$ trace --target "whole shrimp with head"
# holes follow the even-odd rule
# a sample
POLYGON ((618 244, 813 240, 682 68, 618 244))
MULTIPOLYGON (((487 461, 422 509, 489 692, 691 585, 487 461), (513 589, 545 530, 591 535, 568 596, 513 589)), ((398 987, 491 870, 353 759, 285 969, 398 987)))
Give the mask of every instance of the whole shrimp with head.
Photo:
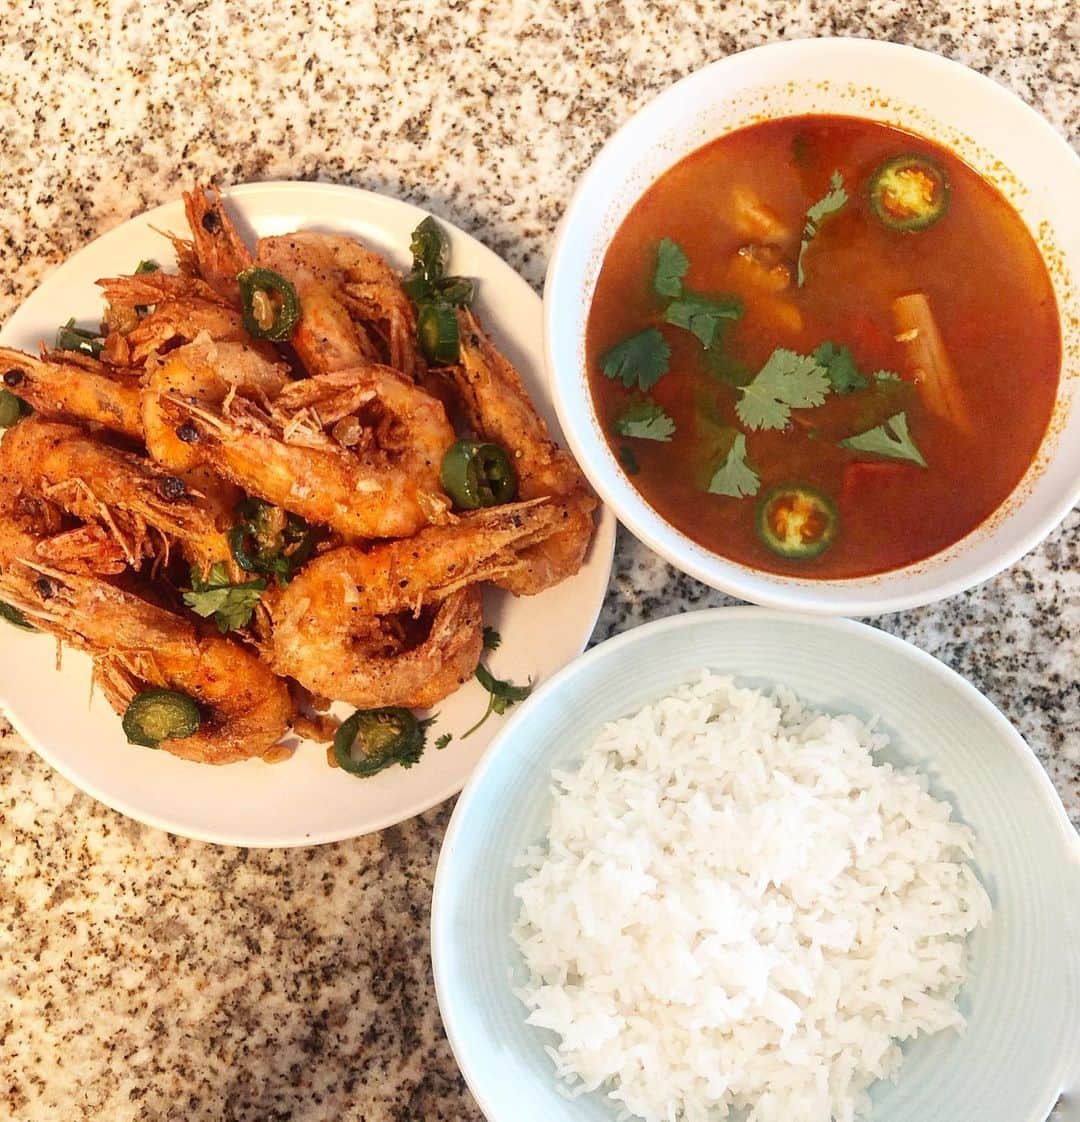
POLYGON ((411 379, 417 371, 416 324, 412 303, 402 289, 400 277, 381 256, 349 237, 304 231, 260 240, 257 247, 259 264, 285 277, 295 287, 300 307, 300 318, 291 342, 309 374, 324 374, 382 360, 411 379))
POLYGON ((264 755, 287 733, 294 709, 286 685, 257 656, 238 643, 220 636, 203 634, 186 619, 100 577, 67 572, 30 560, 19 560, 0 573, 0 600, 19 610, 30 623, 87 652, 98 662, 98 676, 109 702, 123 714, 137 695, 151 689, 169 690, 189 699, 199 714, 197 729, 181 738, 164 738, 158 746, 182 758, 205 763, 222 764, 264 755))
POLYGON ((144 401, 147 445, 156 459, 178 471, 202 463, 252 494, 347 536, 363 538, 405 537, 445 517, 450 505, 439 484, 439 464, 455 437, 442 404, 389 367, 373 364, 290 382, 281 367, 266 362, 241 344, 196 341, 169 353, 158 368, 148 376, 144 401))
POLYGON ((594 529, 593 512, 599 503, 572 456, 558 447, 530 401, 518 372, 493 344, 470 311, 458 311, 461 343, 461 364, 440 368, 436 373, 446 379, 456 392, 471 427, 481 439, 501 445, 511 456, 518 482, 518 496, 524 500, 545 498, 557 506, 562 516, 558 528, 543 540, 520 552, 516 566, 493 579, 495 584, 519 595, 533 595, 575 574, 582 566, 594 529))
POLYGON ((449 694, 472 674, 481 655, 483 629, 477 585, 485 581, 496 583, 520 570, 521 555, 556 531, 564 522, 560 505, 544 500, 500 505, 463 515, 447 525, 432 526, 407 539, 378 544, 366 550, 343 545, 313 560, 272 603, 272 634, 267 651, 270 664, 280 673, 295 678, 314 693, 339 698, 361 707, 396 705, 426 708, 449 694))

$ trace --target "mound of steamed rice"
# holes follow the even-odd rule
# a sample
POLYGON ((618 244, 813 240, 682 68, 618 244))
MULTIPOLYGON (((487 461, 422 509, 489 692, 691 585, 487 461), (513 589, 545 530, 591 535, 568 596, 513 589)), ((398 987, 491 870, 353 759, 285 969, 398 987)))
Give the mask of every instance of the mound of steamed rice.
POLYGON ((873 759, 888 740, 854 716, 811 713, 785 690, 771 696, 707 673, 697 682, 604 728, 574 773, 554 773, 554 805, 548 838, 519 859, 528 872, 516 889, 522 906, 514 934, 531 976, 517 993, 531 1011, 527 1021, 557 1033, 559 1044, 548 1049, 560 1077, 579 1094, 602 1087, 622 1110, 652 1122, 711 1122, 746 1109, 748 1122, 847 1122, 868 1109, 867 1086, 876 1079, 894 1077, 901 1062, 900 1040, 964 1026, 955 1000, 967 973, 967 935, 990 919, 990 901, 969 863, 974 835, 950 819, 950 805, 931 796, 921 775, 873 759))

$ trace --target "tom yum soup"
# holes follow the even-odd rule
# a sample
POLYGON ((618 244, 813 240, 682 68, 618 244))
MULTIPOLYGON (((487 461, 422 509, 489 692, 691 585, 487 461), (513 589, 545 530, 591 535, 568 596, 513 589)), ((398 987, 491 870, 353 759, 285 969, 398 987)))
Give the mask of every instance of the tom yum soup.
POLYGON ((653 184, 627 215, 606 253, 589 316, 586 357, 596 410, 613 450, 633 484, 658 513, 702 546, 737 562, 778 573, 826 578, 859 577, 900 567, 935 553, 965 536, 997 508, 1023 477, 1044 436, 1053 409, 1060 369, 1060 329, 1052 286, 1039 251, 1021 219, 1001 195, 953 154, 921 138, 874 122, 840 117, 801 117, 762 123, 725 136, 687 157, 653 184))

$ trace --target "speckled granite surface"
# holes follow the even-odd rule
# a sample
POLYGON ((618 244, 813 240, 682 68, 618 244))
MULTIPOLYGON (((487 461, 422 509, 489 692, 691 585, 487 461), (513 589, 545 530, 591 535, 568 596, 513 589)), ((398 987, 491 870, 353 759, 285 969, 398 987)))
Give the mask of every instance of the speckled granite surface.
MULTIPOLYGON (((1075 145, 1080 139, 1080 8, 1077 4, 831 0, 794 3, 511 2, 230 4, 226 0, 37 2, 0 2, 0 319, 8 315, 51 267, 88 239, 178 192, 196 174, 233 182, 266 178, 322 178, 384 191, 419 203, 476 234, 539 285, 550 237, 576 178, 608 134, 651 94, 706 61, 768 40, 819 33, 872 35, 936 49, 995 77, 1042 110, 1075 145)), ((427 954, 430 885, 448 806, 372 838, 304 852, 244 852, 173 839, 125 820, 72 789, 8 733, 0 742, 0 1118, 15 1120, 339 1122, 475 1122, 482 1116, 464 1089, 438 1024, 427 954)), ((882 625, 936 654, 983 689, 1028 737, 1080 825, 1080 516, 1075 512, 1047 543, 999 579, 943 605, 887 618, 882 625)), ((676 574, 624 535, 597 638, 661 615, 726 600, 676 574)))

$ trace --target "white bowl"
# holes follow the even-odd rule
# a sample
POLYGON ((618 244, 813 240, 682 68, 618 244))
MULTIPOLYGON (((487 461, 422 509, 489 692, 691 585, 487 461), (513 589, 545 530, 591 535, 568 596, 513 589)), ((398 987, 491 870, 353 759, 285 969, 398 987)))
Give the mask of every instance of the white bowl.
POLYGON ((1046 536, 1080 498, 1080 326, 1080 159, 1046 122, 1007 90, 961 65, 909 47, 866 40, 824 39, 784 42, 729 56, 682 80, 646 105, 606 144, 577 188, 556 240, 545 289, 545 348, 561 425, 576 456, 599 493, 633 533, 677 567, 712 586, 754 603, 824 613, 866 615, 923 605, 975 585, 1014 562, 1046 536), (1059 392, 1048 434, 1024 479, 994 515, 957 544, 919 563, 870 578, 814 581, 771 574, 729 561, 699 546, 659 515, 628 482, 605 440, 592 403, 585 372, 585 336, 589 308, 606 249, 619 224, 646 188, 670 167, 712 139, 756 121, 802 114, 840 114, 874 119, 915 132, 948 147, 1003 192, 1029 226, 1049 265, 1062 321, 1064 362, 1059 392))
MULTIPOLYGON (((432 948, 438 1001, 455 1056, 488 1122, 614 1122, 618 1111, 599 1091, 570 1103, 557 1092, 553 1064, 543 1049, 556 1038, 525 1023, 527 1012, 511 992, 526 976, 510 931, 517 914, 515 856, 545 836, 551 813, 550 772, 574 766, 603 723, 632 712, 710 667, 760 687, 784 683, 817 708, 879 716, 891 739, 889 759, 923 769, 936 796, 948 799, 977 835, 975 863, 995 907, 990 924, 971 938, 971 974, 959 1000, 969 1023, 965 1034, 944 1033, 910 1042, 897 1082, 876 1085, 871 1122, 1043 1122, 1061 1092, 1080 1095, 1080 842, 1038 760, 1003 716, 967 682, 935 659, 897 638, 863 624, 744 607, 685 614, 632 630, 593 649, 543 685, 501 732, 474 773, 454 812, 439 861, 433 901, 432 948)), ((1080 1099, 1061 1116, 1080 1121, 1080 1099)))

